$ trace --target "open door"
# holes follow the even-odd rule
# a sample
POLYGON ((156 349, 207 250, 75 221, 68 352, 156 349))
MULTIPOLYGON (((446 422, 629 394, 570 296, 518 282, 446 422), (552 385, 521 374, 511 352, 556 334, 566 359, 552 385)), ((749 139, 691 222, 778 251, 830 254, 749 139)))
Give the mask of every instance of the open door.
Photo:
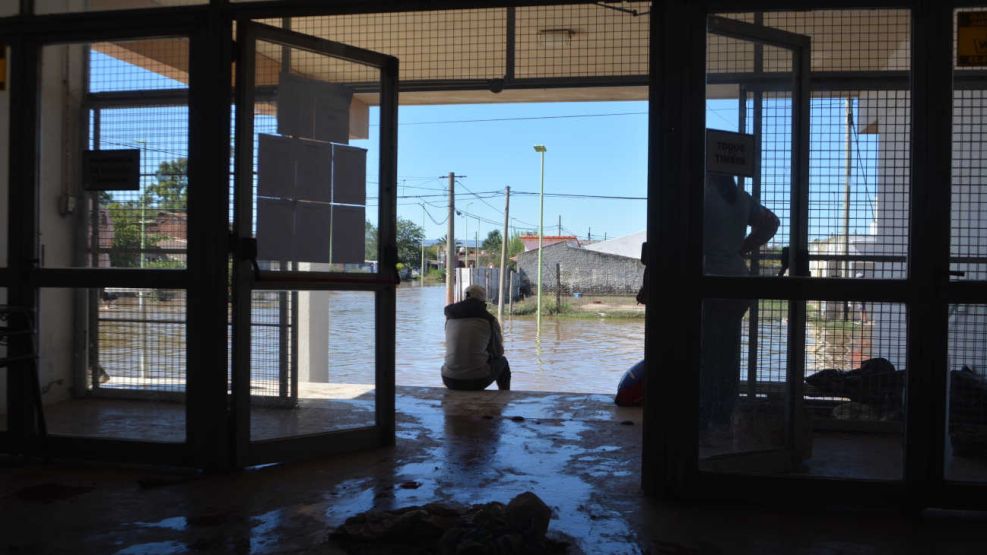
MULTIPOLYGON (((700 471, 754 474, 784 474, 796 472, 812 448, 803 405, 806 301, 756 298, 745 292, 757 289, 757 281, 780 276, 805 277, 809 276, 808 241, 809 37, 720 17, 708 17, 708 43, 721 53, 707 68, 707 114, 728 111, 739 116, 736 129, 707 130, 703 228, 704 275, 710 277, 703 301, 700 367, 699 467, 700 471), (758 207, 766 207, 781 220, 776 234, 742 258, 738 248, 758 207), (738 86, 734 75, 745 71, 758 75, 756 82, 738 86)), ((723 127, 729 117, 708 119, 707 127, 723 127)))
POLYGON ((236 459, 241 466, 349 451, 394 443, 396 235, 396 136, 398 59, 288 30, 247 21, 237 21, 235 185, 233 223, 236 240, 233 281, 231 389, 233 398, 236 459), (376 241, 367 240, 369 225, 376 226, 376 241))

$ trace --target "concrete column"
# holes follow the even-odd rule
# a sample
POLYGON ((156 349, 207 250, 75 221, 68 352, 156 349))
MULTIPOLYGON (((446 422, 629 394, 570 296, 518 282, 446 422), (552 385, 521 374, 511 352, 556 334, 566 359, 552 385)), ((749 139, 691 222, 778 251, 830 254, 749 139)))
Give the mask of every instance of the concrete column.
MULTIPOLYGON (((329 313, 330 293, 326 291, 299 291, 298 296, 298 366, 299 382, 320 383, 330 383, 329 365, 329 313)), ((306 271, 311 269, 311 263, 299 263, 299 270, 306 271)))
MULTIPOLYGON (((40 136, 39 205, 38 222, 44 267, 72 267, 77 259, 77 239, 81 236, 77 214, 81 187, 80 164, 83 134, 82 100, 85 88, 84 75, 86 52, 81 44, 47 46, 43 49, 41 75, 40 106, 40 136)), ((75 291, 68 289, 48 289, 42 291, 38 317, 40 322, 38 344, 40 350, 39 369, 41 386, 45 389, 44 401, 47 405, 68 398, 75 383, 74 373, 85 374, 85 346, 83 330, 76 327, 86 318, 75 319, 75 291)))

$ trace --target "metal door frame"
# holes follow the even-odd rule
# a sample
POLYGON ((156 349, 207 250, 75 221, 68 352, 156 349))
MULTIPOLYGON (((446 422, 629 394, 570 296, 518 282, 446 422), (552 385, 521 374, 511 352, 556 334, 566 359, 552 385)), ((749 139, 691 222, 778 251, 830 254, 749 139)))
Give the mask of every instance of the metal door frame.
MULTIPOLYGON (((792 53, 791 72, 783 72, 791 77, 791 143, 793 151, 790 175, 791 182, 788 275, 795 277, 809 277, 808 236, 809 158, 809 127, 810 97, 809 87, 811 52, 811 39, 807 36, 717 16, 707 16, 707 34, 740 40, 758 46, 772 46, 792 53)), ((788 354, 786 358, 785 451, 794 452, 796 430, 800 427, 796 421, 803 416, 797 408, 803 389, 801 375, 804 371, 805 362, 806 316, 805 302, 789 301, 787 335, 788 354)), ((717 298, 718 285, 714 282, 703 295, 704 298, 717 298)), ((761 164, 758 156, 757 168, 761 164)))
MULTIPOLYGON (((225 418, 217 418, 216 409, 226 410, 209 397, 218 391, 211 389, 205 368, 218 362, 225 365, 225 353, 211 347, 210 303, 194 301, 210 299, 225 303, 225 295, 218 296, 206 291, 215 281, 226 281, 202 262, 209 249, 226 250, 226 228, 208 215, 226 199, 194 184, 213 182, 227 174, 227 163, 215 156, 229 140, 222 122, 229 120, 224 106, 223 72, 216 72, 212 63, 228 64, 228 50, 217 43, 223 40, 222 21, 216 14, 199 8, 154 19, 118 17, 105 19, 34 18, 59 22, 53 26, 25 25, 1 36, 11 47, 10 135, 21 139, 9 142, 9 245, 8 267, 0 275, 9 288, 8 302, 36 310, 42 288, 92 288, 108 286, 181 289, 187 291, 187 382, 185 439, 181 444, 85 436, 50 435, 44 447, 25 437, 15 414, 9 432, 0 437, 7 447, 30 453, 148 464, 192 465, 210 469, 225 465, 225 418), (39 162, 41 55, 45 46, 113 40, 136 40, 161 37, 183 37, 189 40, 188 134, 189 168, 189 228, 201 240, 189 243, 189 266, 179 270, 99 268, 40 268, 38 256, 39 162), (220 110, 213 105, 219 99, 220 110)), ((13 371, 8 374, 8 400, 11 412, 21 411, 20 396, 26 385, 13 371)), ((28 23, 33 18, 21 16, 28 23)))
POLYGON ((397 248, 396 233, 397 104, 398 58, 347 45, 243 19, 237 21, 236 110, 236 142, 234 208, 233 333, 232 414, 234 461, 241 466, 297 459, 394 444, 395 425, 395 301, 397 248), (255 72, 256 44, 258 40, 378 68, 380 72, 379 243, 379 263, 375 274, 283 271, 269 274, 254 271, 252 196, 253 192, 255 72), (283 289, 371 291, 375 293, 375 425, 371 427, 257 441, 251 441, 250 416, 251 293, 255 290, 278 290, 283 289))

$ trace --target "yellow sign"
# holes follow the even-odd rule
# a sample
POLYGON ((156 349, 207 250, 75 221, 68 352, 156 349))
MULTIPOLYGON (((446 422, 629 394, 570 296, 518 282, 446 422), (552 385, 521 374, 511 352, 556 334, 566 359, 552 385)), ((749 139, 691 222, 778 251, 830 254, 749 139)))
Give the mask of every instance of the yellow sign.
POLYGON ((987 12, 958 12, 957 17, 957 38, 956 63, 957 67, 987 66, 987 12))

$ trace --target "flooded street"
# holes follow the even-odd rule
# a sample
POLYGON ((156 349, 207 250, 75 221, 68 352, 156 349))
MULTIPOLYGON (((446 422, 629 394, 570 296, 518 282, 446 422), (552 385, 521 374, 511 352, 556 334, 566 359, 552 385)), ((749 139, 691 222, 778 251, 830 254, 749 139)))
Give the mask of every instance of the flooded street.
MULTIPOLYGON (((506 355, 513 371, 512 390, 527 391, 614 394, 624 371, 643 358, 644 318, 544 317, 541 339, 537 337, 534 316, 506 316, 503 324, 506 355)), ((148 300, 149 307, 141 312, 135 299, 122 299, 101 309, 100 363, 112 378, 104 387, 183 389, 185 380, 185 346, 184 297, 168 301, 148 300)), ((396 381, 399 386, 442 387, 441 370, 445 352, 444 323, 445 288, 441 286, 422 287, 412 283, 397 288, 396 381)), ((375 371, 374 293, 337 291, 325 293, 328 330, 327 356, 330 384, 373 384, 375 371)), ((251 353, 252 388, 256 395, 278 395, 283 368, 287 368, 290 352, 280 347, 290 342, 290 328, 280 324, 286 316, 285 299, 277 293, 258 293, 254 302, 251 353)), ((871 324, 810 321, 807 332, 806 374, 828 367, 851 369, 873 354, 871 324)), ((763 313, 758 330, 758 381, 777 382, 785 380, 787 361, 787 322, 777 310, 763 313)), ((746 380, 748 363, 748 319, 743 320, 740 377, 746 380)), ((299 344, 299 357, 314 356, 299 344)), ((301 381, 308 381, 301 369, 301 381)))
MULTIPOLYGON (((644 338, 644 320, 561 319, 544 318, 541 341, 537 341, 535 317, 507 317, 503 325, 506 355, 512 367, 512 389, 524 391, 544 391, 613 394, 620 379, 627 368, 643 358, 644 338)), ((444 287, 424 287, 408 286, 397 289, 397 385, 426 386, 442 386, 440 371, 444 355, 444 287)))

